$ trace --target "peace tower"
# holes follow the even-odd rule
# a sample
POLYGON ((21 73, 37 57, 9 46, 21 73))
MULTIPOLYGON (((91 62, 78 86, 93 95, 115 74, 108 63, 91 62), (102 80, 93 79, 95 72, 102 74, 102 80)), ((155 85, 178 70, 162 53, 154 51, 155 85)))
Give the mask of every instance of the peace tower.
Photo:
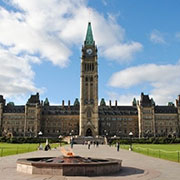
POLYGON ((99 135, 98 118, 98 69, 97 48, 94 41, 92 31, 91 23, 89 21, 86 36, 83 47, 82 48, 81 69, 80 86, 80 122, 79 127, 80 127, 79 131, 79 135, 82 136, 94 136, 99 135))

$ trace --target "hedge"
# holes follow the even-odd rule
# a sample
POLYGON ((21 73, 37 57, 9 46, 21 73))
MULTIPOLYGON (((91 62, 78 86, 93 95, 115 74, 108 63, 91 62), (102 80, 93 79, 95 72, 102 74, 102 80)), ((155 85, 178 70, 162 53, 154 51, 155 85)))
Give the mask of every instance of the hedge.
POLYGON ((132 143, 143 144, 167 144, 180 143, 180 138, 176 138, 160 137, 155 137, 151 138, 148 138, 134 139, 129 140, 131 139, 109 139, 109 143, 112 144, 114 144, 118 142, 122 144, 130 144, 132 141, 132 143))
POLYGON ((34 138, 30 137, 32 138, 28 137, 11 137, 13 138, 0 137, 0 142, 13 143, 45 143, 46 141, 46 139, 48 139, 48 142, 51 143, 61 143, 59 142, 63 143, 67 144, 68 143, 62 140, 63 139, 56 138, 34 138))

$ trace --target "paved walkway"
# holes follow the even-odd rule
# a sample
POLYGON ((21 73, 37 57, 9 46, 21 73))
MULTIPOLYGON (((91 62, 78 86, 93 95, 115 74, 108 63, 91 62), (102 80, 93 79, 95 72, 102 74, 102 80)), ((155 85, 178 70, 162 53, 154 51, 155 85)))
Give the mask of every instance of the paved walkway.
MULTIPOLYGON (((122 159, 123 161, 122 166, 123 164, 122 170, 117 174, 109 176, 91 177, 79 177, 59 176, 37 175, 32 175, 16 172, 16 160, 20 158, 37 157, 53 156, 57 156, 61 155, 59 149, 55 150, 47 151, 39 151, 28 153, 10 156, 4 157, 0 157, 0 179, 5 180, 86 180, 90 179, 95 180, 105 180, 103 179, 110 180, 151 180, 180 180, 180 163, 177 163, 145 156, 137 153, 125 150, 121 150, 117 152, 115 147, 110 147, 105 145, 101 146, 101 145, 97 148, 92 145, 90 150, 88 150, 86 145, 75 145, 73 148, 73 152, 77 155, 88 157, 111 158, 122 159)), ((64 147, 69 149, 69 146, 64 147)))

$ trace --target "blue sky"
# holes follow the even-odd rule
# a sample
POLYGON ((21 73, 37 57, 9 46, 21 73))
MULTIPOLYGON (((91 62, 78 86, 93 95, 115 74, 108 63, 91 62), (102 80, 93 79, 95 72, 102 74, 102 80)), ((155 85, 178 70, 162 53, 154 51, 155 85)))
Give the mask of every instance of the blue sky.
POLYGON ((133 97, 140 98, 140 93, 143 92, 154 98, 156 104, 166 104, 170 101, 175 102, 175 98, 180 94, 180 25, 179 21, 180 13, 179 9, 180 5, 180 0, 153 0, 149 1, 141 0, 48 0, 2 0, 0 3, 0 62, 1 66, 0 75, 0 93, 9 101, 13 101, 17 104, 24 104, 32 93, 40 92, 40 97, 43 101, 47 96, 51 104, 61 104, 62 100, 74 102, 75 98, 80 98, 80 65, 81 49, 86 33, 88 21, 91 20, 94 38, 98 48, 99 74, 99 99, 104 98, 107 100, 117 100, 120 105, 131 104, 133 97))

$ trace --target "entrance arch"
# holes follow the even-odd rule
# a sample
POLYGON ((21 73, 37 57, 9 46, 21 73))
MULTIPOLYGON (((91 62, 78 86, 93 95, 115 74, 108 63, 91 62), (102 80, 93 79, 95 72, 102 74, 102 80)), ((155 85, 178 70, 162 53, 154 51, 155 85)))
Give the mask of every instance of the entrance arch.
POLYGON ((92 136, 92 132, 90 128, 88 128, 86 132, 86 136, 92 136))

